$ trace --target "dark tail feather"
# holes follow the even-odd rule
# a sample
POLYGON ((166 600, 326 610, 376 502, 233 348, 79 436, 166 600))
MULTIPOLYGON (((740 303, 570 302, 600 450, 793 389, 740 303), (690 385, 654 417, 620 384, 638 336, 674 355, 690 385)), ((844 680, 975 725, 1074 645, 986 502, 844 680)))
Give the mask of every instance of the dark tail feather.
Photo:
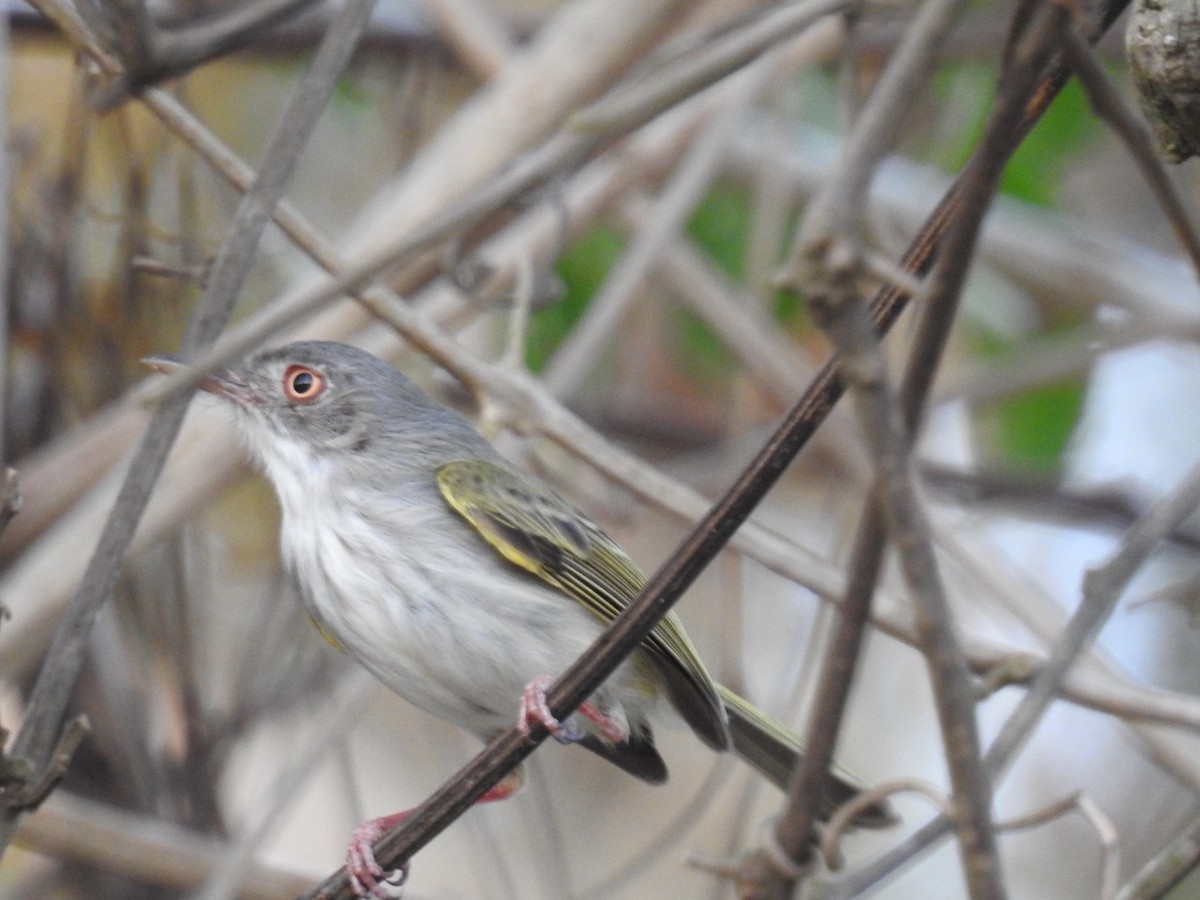
MULTIPOLYGON (((803 753, 803 744, 799 736, 724 686, 718 685, 718 691, 726 709, 734 752, 766 778, 782 790, 786 790, 792 773, 803 753)), ((828 818, 834 810, 867 787, 858 777, 834 763, 820 814, 822 818, 828 818)), ((896 824, 900 821, 888 803, 884 802, 867 808, 856 817, 854 825, 864 828, 882 828, 896 824)))
POLYGON ((582 746, 638 778, 653 784, 663 783, 667 780, 668 774, 666 766, 655 746, 650 732, 646 730, 632 733, 628 741, 618 744, 610 743, 593 734, 586 735, 580 742, 582 746))

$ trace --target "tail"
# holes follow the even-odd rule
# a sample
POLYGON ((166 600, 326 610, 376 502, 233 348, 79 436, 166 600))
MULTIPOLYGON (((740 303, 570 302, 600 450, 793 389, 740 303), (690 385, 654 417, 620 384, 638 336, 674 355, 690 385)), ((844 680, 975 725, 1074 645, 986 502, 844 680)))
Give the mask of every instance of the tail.
MULTIPOLYGON (((716 686, 727 713, 733 751, 766 778, 782 790, 786 790, 791 776, 803 753, 803 743, 798 735, 722 685, 716 686)), ((867 787, 852 773, 833 762, 819 816, 827 819, 837 808, 867 787)), ((857 827, 877 829, 892 826, 900 820, 886 801, 871 806, 859 813, 854 822, 857 827)))

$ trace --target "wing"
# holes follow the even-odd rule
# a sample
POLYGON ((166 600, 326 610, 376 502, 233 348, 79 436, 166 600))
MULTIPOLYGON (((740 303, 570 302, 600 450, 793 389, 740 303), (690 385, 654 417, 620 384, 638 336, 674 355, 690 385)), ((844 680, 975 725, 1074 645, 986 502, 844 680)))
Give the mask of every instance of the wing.
MULTIPOLYGON (((513 467, 489 461, 456 461, 443 466, 436 473, 443 498, 502 556, 579 603, 607 625, 625 609, 645 584, 645 577, 625 553, 601 528, 553 491, 513 467)), ((707 744, 721 750, 730 746, 724 708, 716 688, 674 612, 665 615, 644 642, 645 651, 663 677, 671 700, 684 718, 707 744)))

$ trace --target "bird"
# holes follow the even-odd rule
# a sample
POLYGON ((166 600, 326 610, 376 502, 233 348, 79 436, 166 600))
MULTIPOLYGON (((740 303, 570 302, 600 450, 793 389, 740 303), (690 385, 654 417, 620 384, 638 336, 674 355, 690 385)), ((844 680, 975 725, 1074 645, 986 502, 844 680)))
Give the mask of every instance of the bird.
MULTIPOLYGON (((598 524, 538 478, 502 456, 469 421, 382 360, 354 346, 328 341, 302 341, 260 351, 228 369, 209 373, 197 386, 232 406, 243 442, 275 489, 281 509, 280 542, 282 556, 318 629, 404 700, 487 740, 517 724, 525 733, 539 721, 561 742, 578 744, 647 783, 662 783, 669 773, 654 741, 653 722, 662 706, 671 706, 702 742, 716 751, 731 750, 783 790, 803 750, 798 736, 711 677, 674 611, 664 616, 637 650, 565 721, 556 721, 545 702, 545 690, 639 594, 646 576, 598 524)), ((406 814, 400 813, 363 823, 352 834, 346 862, 354 889, 361 897, 385 897, 405 875, 385 872, 374 859, 372 843, 406 814)), ((821 811, 824 817, 866 786, 835 763, 821 811)), ((880 829, 898 821, 888 803, 880 801, 858 813, 854 826, 880 829)), ((520 770, 483 795, 481 802, 508 798, 521 784, 520 770)), ((183 366, 173 357, 155 356, 145 362, 164 374, 183 366)))

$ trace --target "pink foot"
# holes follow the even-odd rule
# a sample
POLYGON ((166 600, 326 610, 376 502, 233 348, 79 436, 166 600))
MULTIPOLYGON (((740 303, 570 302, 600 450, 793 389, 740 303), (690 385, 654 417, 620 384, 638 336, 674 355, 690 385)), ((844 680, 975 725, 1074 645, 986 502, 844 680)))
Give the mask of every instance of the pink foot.
POLYGON ((380 867, 375 858, 373 845, 381 836, 404 820, 410 814, 410 810, 361 823, 353 830, 346 854, 346 867, 356 896, 373 900, 392 900, 401 896, 408 871, 407 865, 387 873, 380 867))
POLYGON ((611 743, 617 744, 626 742, 629 737, 629 732, 622 724, 606 715, 593 705, 586 702, 576 709, 579 714, 596 724, 604 738, 611 743))
MULTIPOLYGON (((394 900, 402 895, 408 872, 408 864, 387 873, 376 861, 373 845, 386 833, 401 823, 411 814, 412 809, 401 812, 361 823, 353 830, 346 854, 346 867, 350 877, 351 886, 357 897, 367 900, 394 900)), ((522 772, 518 768, 482 795, 476 803, 481 804, 506 799, 514 794, 522 785, 522 772)))
MULTIPOLYGON (((553 737, 561 743, 572 743, 583 739, 583 734, 570 723, 564 724, 553 716, 546 701, 546 691, 553 681, 549 675, 543 674, 533 679, 526 687, 522 695, 517 726, 524 736, 529 737, 531 723, 536 721, 544 725, 553 737)), ((605 739, 613 743, 621 743, 628 739, 628 731, 619 723, 607 716, 591 703, 585 702, 578 707, 577 712, 597 725, 605 739)))
POLYGON ((546 691, 553 681, 547 673, 536 677, 527 685, 522 694, 517 724, 518 728, 525 737, 529 737, 532 723, 538 722, 544 725, 553 737, 561 743, 572 743, 581 740, 583 736, 571 723, 564 725, 550 712, 546 699, 546 691))

